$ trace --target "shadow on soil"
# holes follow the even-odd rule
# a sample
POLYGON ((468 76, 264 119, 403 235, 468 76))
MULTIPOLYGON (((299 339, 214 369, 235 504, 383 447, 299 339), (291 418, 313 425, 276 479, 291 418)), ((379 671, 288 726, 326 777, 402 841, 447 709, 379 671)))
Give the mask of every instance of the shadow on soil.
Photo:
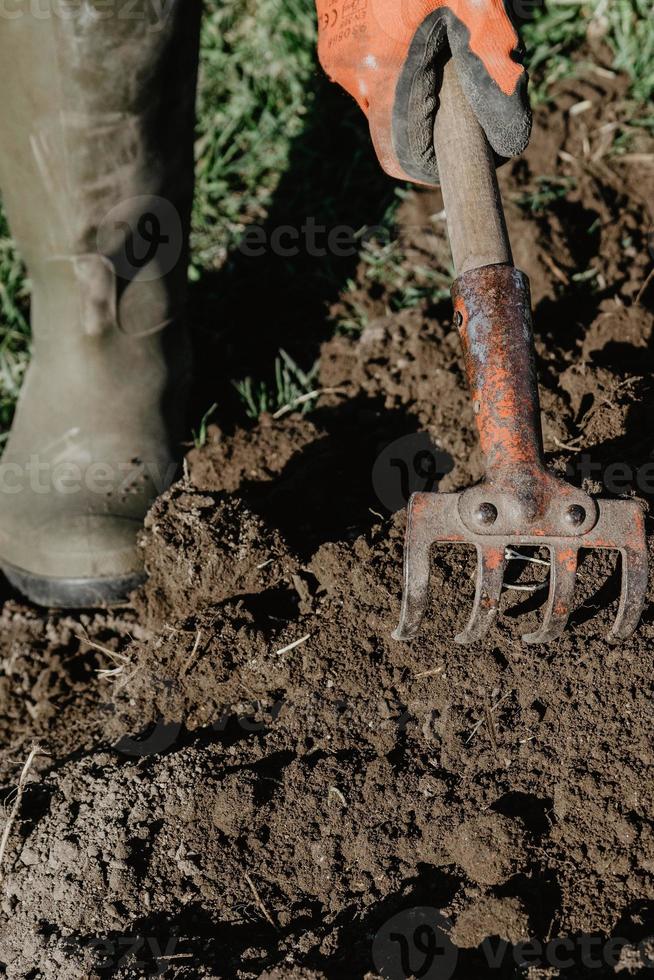
MULTIPOLYGON (((383 975, 395 980, 410 976, 447 980, 518 980, 530 966, 544 976, 586 980, 608 980, 616 975, 615 969, 624 946, 640 949, 641 965, 632 964, 628 976, 654 978, 654 966, 650 966, 654 921, 654 906, 645 902, 631 908, 617 925, 613 936, 584 934, 557 937, 555 926, 548 942, 524 940, 513 944, 496 936, 487 936, 476 948, 459 948, 448 939, 448 922, 437 911, 453 899, 460 886, 459 878, 424 865, 416 878, 407 883, 401 894, 389 897, 356 921, 346 912, 334 917, 328 926, 339 951, 331 954, 329 941, 299 957, 306 968, 320 971, 329 980, 358 977, 380 968, 379 955, 384 959, 383 975), (429 925, 416 927, 410 916, 415 909, 429 910, 439 925, 431 931, 429 925)), ((83 936, 70 940, 71 948, 92 948, 95 953, 95 968, 99 977, 157 975, 173 962, 178 970, 195 970, 200 964, 220 971, 222 977, 236 977, 246 967, 254 974, 284 960, 286 952, 296 949, 318 918, 325 922, 324 910, 308 899, 304 914, 294 919, 292 928, 283 928, 264 919, 262 913, 244 909, 243 922, 219 923, 200 905, 192 902, 181 916, 167 920, 142 918, 128 935, 110 933, 102 937, 83 936)), ((556 882, 534 880, 522 896, 538 916, 553 917, 558 897, 556 882)), ((521 891, 517 885, 510 894, 521 891)))
POLYGON ((206 274, 191 289, 190 318, 195 327, 197 376, 192 418, 198 418, 219 396, 218 423, 229 428, 235 417, 243 419, 242 409, 229 381, 247 376, 266 377, 281 346, 305 369, 311 366, 318 355, 320 343, 330 336, 329 309, 353 274, 358 262, 358 248, 349 248, 350 254, 337 256, 327 244, 328 232, 340 226, 356 233, 366 226, 379 226, 395 195, 395 184, 381 171, 374 154, 365 121, 352 100, 318 74, 315 79, 315 98, 304 129, 292 148, 290 163, 278 186, 263 229, 266 245, 261 256, 251 258, 236 247, 219 272, 206 274), (274 231, 289 227, 299 238, 296 255, 280 254, 290 250, 287 235, 278 249, 269 248, 274 231))

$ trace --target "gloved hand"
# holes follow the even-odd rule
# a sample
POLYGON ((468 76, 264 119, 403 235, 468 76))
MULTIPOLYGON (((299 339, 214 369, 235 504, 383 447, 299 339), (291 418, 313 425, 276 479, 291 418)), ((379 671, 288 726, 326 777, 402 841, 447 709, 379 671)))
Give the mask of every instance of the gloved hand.
POLYGON ((389 175, 433 185, 439 181, 433 139, 433 122, 438 105, 439 59, 449 43, 462 86, 492 146, 499 157, 510 157, 524 150, 532 127, 527 92, 527 74, 519 60, 519 37, 507 14, 503 0, 316 0, 319 24, 319 59, 327 74, 353 96, 368 117, 373 143, 381 164, 389 175))

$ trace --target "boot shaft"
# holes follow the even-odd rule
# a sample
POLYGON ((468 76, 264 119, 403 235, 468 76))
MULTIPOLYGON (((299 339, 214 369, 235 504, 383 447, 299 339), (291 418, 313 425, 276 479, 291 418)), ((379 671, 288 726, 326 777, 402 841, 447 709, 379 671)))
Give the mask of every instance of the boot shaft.
POLYGON ((183 429, 189 355, 184 320, 190 215, 193 190, 193 127, 200 16, 200 0, 147 0, 20 0, 15 17, 0 19, 0 190, 12 230, 32 281, 33 354, 0 467, 0 563, 13 583, 37 602, 90 605, 122 597, 143 574, 135 538, 153 498, 172 480, 183 429))
MULTIPOLYGON (((42 282, 55 277, 68 261, 77 297, 71 296, 71 309, 61 328, 92 334, 107 330, 112 320, 130 335, 149 334, 182 314, 185 294, 189 227, 193 190, 193 133, 200 11, 199 0, 167 0, 160 9, 154 0, 141 0, 136 4, 43 0, 37 5, 24 1, 13 18, 0 20, 0 188, 12 231, 38 294, 42 282)), ((32 322, 36 345, 49 326, 37 313, 32 322)), ((44 308, 37 295, 35 308, 44 308)))

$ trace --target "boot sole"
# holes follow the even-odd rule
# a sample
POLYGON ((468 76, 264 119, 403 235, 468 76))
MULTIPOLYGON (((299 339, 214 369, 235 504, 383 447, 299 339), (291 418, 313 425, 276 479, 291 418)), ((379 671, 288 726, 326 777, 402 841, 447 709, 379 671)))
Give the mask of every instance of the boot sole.
POLYGON ((125 605, 130 593, 143 584, 147 577, 145 572, 112 578, 57 578, 37 575, 4 562, 0 566, 6 578, 16 590, 37 605, 49 608, 72 609, 103 608, 112 606, 125 605))

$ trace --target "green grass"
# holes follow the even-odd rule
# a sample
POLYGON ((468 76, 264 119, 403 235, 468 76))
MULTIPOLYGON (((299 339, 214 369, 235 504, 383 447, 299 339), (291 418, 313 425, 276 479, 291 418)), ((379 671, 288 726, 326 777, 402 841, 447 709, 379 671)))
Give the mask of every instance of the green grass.
POLYGON ((193 428, 192 433, 193 443, 196 449, 201 449, 206 445, 208 434, 208 427, 212 417, 218 406, 215 402, 204 414, 201 419, 197 431, 193 428))
POLYGON ((531 97, 534 104, 551 99, 554 84, 561 79, 570 77, 587 69, 593 62, 579 56, 579 50, 588 35, 598 49, 603 47, 606 53, 606 67, 611 70, 624 73, 630 78, 629 96, 636 102, 644 105, 650 101, 654 93, 654 19, 650 0, 550 0, 522 30, 531 80, 531 97))
POLYGON ((654 13, 650 0, 604 0, 604 8, 603 15, 606 20, 606 41, 613 54, 612 68, 619 72, 625 72, 631 79, 631 95, 637 102, 650 103, 654 94, 654 13))
POLYGON ((314 95, 310 78, 315 71, 315 15, 312 3, 302 0, 211 0, 206 5, 201 38, 202 55, 198 99, 198 138, 196 146, 197 182, 193 227, 193 274, 197 277, 203 269, 220 266, 230 245, 237 240, 248 222, 264 219, 273 194, 289 162, 293 141, 301 132, 314 95))
POLYGON ((527 63, 530 75, 530 93, 533 105, 546 101, 550 98, 554 84, 560 79, 573 75, 575 71, 573 58, 585 38, 588 22, 588 16, 582 17, 579 4, 574 3, 567 5, 550 4, 537 13, 532 21, 522 27, 522 35, 527 54, 527 63))
MULTIPOLYGON (((202 61, 198 100, 197 187, 193 218, 191 279, 196 281, 224 267, 229 251, 248 223, 264 221, 275 193, 291 162, 298 137, 308 124, 316 98, 318 69, 315 57, 315 14, 312 0, 206 0, 202 34, 202 61)), ((652 116, 647 107, 654 94, 654 25, 650 0, 589 0, 578 2, 550 2, 523 31, 532 78, 532 97, 535 102, 550 100, 555 82, 588 68, 589 48, 583 59, 579 53, 590 26, 601 47, 604 66, 628 76, 632 126, 626 121, 615 142, 617 151, 627 149, 632 132, 652 129, 652 116)), ((29 353, 28 305, 29 285, 0 211, 0 435, 7 430, 29 353)), ((445 295, 445 271, 410 268, 399 244, 383 232, 393 228, 393 206, 385 214, 382 233, 361 247, 363 278, 387 291, 390 311, 445 295)), ((280 408, 309 389, 280 353, 264 380, 241 379, 238 383, 245 411, 251 415, 280 408)), ((342 299, 346 311, 333 328, 356 334, 365 324, 365 311, 358 302, 354 288, 344 288, 342 299)), ((346 184, 349 171, 321 151, 320 160, 308 153, 305 160, 293 159, 293 177, 302 183, 302 168, 314 175, 339 164, 346 184)), ((563 188, 542 184, 523 205, 537 209, 554 200, 563 188)), ((334 276, 328 262, 315 268, 316 278, 334 276)), ((206 437, 206 418, 194 438, 206 437)), ((353 124, 365 132, 365 121, 359 116, 353 124)), ((313 370, 302 373, 305 379, 313 379, 313 370)))
POLYGON ((29 296, 29 284, 25 277, 25 271, 10 235, 4 214, 0 208, 0 442, 5 441, 29 355, 29 325, 28 318, 29 296))
POLYGON ((246 414, 250 419, 255 420, 265 413, 280 417, 290 411, 295 410, 305 413, 310 410, 316 399, 315 381, 318 370, 318 362, 307 372, 303 371, 284 349, 280 349, 275 361, 272 379, 255 381, 249 376, 233 383, 243 403, 246 414))
POLYGON ((449 296, 452 275, 429 265, 416 265, 407 263, 400 240, 393 239, 384 242, 373 240, 365 245, 360 255, 364 266, 363 278, 365 282, 383 286, 386 293, 388 306, 391 312, 415 307, 425 300, 433 302, 449 296))
POLYGON ((577 182, 574 178, 568 177, 546 176, 538 176, 536 180, 536 187, 515 196, 516 203, 524 210, 535 215, 541 215, 557 201, 565 198, 568 193, 575 188, 577 182))

